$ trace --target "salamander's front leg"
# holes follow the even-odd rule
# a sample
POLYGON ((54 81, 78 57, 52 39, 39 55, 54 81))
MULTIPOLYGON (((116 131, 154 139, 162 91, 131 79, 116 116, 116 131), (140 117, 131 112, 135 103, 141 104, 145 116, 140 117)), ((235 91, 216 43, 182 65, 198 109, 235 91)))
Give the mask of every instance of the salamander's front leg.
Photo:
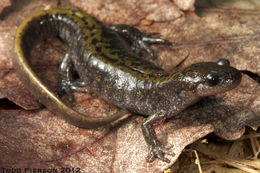
POLYGON ((142 124, 142 130, 145 140, 148 145, 149 151, 148 155, 146 159, 149 162, 151 162, 155 159, 153 158, 157 158, 161 159, 161 160, 169 163, 171 161, 165 157, 164 158, 164 154, 168 154, 173 155, 174 153, 168 150, 170 147, 165 146, 161 144, 160 143, 157 138, 153 127, 156 123, 161 122, 165 120, 166 116, 164 112, 158 112, 148 117, 146 121, 142 124))
POLYGON ((85 86, 85 83, 79 80, 77 80, 74 82, 73 83, 72 70, 73 65, 72 60, 72 56, 70 53, 66 53, 64 58, 61 64, 60 65, 58 73, 58 88, 56 92, 59 94, 60 93, 64 91, 68 97, 69 101, 73 101, 74 99, 72 93, 72 91, 86 92, 86 93, 90 92, 85 88, 82 87, 85 86))
POLYGON ((138 54, 143 50, 144 50, 148 53, 149 53, 152 58, 156 58, 152 50, 149 46, 150 44, 154 44, 158 43, 163 44, 172 44, 168 41, 160 38, 152 38, 151 36, 156 34, 154 33, 146 34, 133 27, 126 25, 119 24, 115 24, 113 25, 109 25, 108 27, 112 30, 119 34, 122 37, 131 42, 131 48, 134 53, 138 54))

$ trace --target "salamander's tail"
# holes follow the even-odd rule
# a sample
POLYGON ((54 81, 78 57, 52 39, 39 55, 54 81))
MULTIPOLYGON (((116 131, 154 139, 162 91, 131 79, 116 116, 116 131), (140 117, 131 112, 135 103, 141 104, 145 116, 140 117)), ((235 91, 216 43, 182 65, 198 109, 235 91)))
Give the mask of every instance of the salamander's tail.
MULTIPOLYGON (((124 110, 110 117, 100 118, 94 117, 90 117, 80 113, 72 109, 66 105, 46 86, 34 72, 31 67, 29 62, 30 52, 33 46, 36 42, 49 37, 59 36, 67 42, 69 38, 67 32, 61 31, 63 25, 66 25, 61 22, 64 21, 62 17, 52 18, 51 21, 49 16, 57 15, 58 16, 66 15, 67 14, 72 16, 73 11, 69 10, 64 10, 59 9, 55 10, 51 10, 39 12, 28 18, 23 22, 17 30, 15 41, 14 48, 16 55, 13 56, 13 61, 14 67, 19 77, 26 87, 32 94, 38 100, 51 111, 56 114, 64 118, 65 120, 74 125, 81 128, 96 128, 110 124, 115 122, 128 116, 130 114, 124 110)), ((80 12, 77 13, 81 14, 80 12)))

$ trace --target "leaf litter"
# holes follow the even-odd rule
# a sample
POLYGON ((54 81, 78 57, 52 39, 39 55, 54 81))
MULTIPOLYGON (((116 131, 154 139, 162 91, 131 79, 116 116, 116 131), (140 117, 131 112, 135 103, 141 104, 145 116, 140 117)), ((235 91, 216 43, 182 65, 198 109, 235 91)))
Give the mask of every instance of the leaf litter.
MULTIPOLYGON (((171 161, 170 165, 157 160, 150 164, 145 162, 145 157, 148 151, 141 132, 140 124, 144 121, 144 117, 135 115, 120 123, 115 128, 105 128, 98 130, 86 130, 75 127, 67 123, 44 108, 37 102, 23 86, 13 71, 11 60, 13 55, 12 50, 15 31, 20 22, 25 18, 39 10, 58 7, 55 1, 32 1, 26 0, 26 5, 13 1, 12 10, 4 10, 0 27, 0 39, 2 43, 0 49, 0 98, 7 99, 24 108, 18 110, 0 109, 0 151, 7 157, 1 158, 0 163, 1 167, 23 167, 54 168, 61 165, 68 165, 72 167, 80 167, 83 172, 162 172, 175 162, 171 170, 183 172, 175 166, 180 163, 182 156, 176 161, 185 147, 212 132, 224 139, 231 140, 239 139, 245 131, 245 126, 249 126, 256 131, 260 124, 260 88, 258 83, 244 75, 240 86, 233 90, 213 97, 214 104, 208 106, 207 101, 199 102, 161 125, 156 130, 158 136, 163 143, 173 145, 174 156, 167 156, 171 161)), ((259 19, 253 15, 246 18, 242 15, 226 13, 206 12, 200 18, 192 13, 181 12, 182 8, 171 2, 172 9, 171 15, 165 14, 161 4, 168 4, 169 0, 150 3, 140 1, 136 4, 122 4, 117 1, 108 2, 104 1, 72 1, 64 3, 66 8, 73 8, 77 7, 97 17, 105 23, 122 23, 135 25, 144 32, 158 32, 162 36, 175 44, 171 47, 160 45, 153 46, 158 56, 154 63, 169 71, 188 55, 188 59, 184 62, 183 66, 200 61, 216 61, 220 58, 228 58, 234 67, 260 74, 259 39, 259 19), (152 21, 146 25, 139 24, 143 20, 152 21), (127 13, 123 9, 130 9, 127 13), (131 14, 136 13, 137 17, 131 14)), ((252 163, 259 161, 259 133, 257 130, 253 136, 244 140, 246 144, 250 144, 253 152, 252 162, 245 157, 242 161, 236 156, 226 159, 226 155, 216 156, 218 152, 205 149, 206 144, 190 145, 195 150, 203 154, 212 159, 204 163, 205 156, 200 161, 203 171, 213 170, 260 170, 252 163), (243 163, 247 168, 237 167, 243 163)), ((67 48, 55 39, 37 45, 31 56, 35 63, 34 67, 38 74, 54 89, 56 84, 55 76, 59 62, 67 48)), ((118 111, 114 106, 108 104, 98 97, 80 93, 75 93, 77 100, 76 108, 81 111, 92 116, 108 116, 118 111)), ((236 140, 231 146, 235 146, 242 141, 236 140)), ((193 2, 188 10, 192 10, 194 6, 193 2)), ((190 169, 186 166, 186 170, 190 169)))

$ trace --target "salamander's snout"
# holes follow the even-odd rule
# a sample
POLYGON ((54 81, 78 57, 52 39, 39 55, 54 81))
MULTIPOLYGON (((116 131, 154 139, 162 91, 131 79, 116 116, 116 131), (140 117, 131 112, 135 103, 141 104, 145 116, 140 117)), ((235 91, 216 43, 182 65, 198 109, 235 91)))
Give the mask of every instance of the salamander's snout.
POLYGON ((224 92, 232 89, 236 87, 240 84, 241 80, 241 72, 235 68, 231 67, 229 61, 225 59, 220 59, 220 60, 216 62, 217 63, 211 62, 201 63, 201 68, 203 68, 204 69, 201 75, 202 77, 203 75, 202 80, 200 84, 198 84, 197 89, 197 94, 200 96, 207 96, 216 94, 224 92))

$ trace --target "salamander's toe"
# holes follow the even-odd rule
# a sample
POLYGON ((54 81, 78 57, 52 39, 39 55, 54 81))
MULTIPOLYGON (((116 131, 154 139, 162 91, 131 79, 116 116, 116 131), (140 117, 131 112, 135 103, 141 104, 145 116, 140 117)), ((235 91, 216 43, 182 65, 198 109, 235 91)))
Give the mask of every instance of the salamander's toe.
POLYGON ((165 162, 169 163, 170 161, 169 159, 164 156, 164 154, 173 155, 174 155, 174 152, 172 152, 168 150, 171 147, 169 146, 160 145, 158 146, 150 146, 149 152, 147 157, 146 158, 147 162, 151 162, 156 158, 157 158, 165 162))

